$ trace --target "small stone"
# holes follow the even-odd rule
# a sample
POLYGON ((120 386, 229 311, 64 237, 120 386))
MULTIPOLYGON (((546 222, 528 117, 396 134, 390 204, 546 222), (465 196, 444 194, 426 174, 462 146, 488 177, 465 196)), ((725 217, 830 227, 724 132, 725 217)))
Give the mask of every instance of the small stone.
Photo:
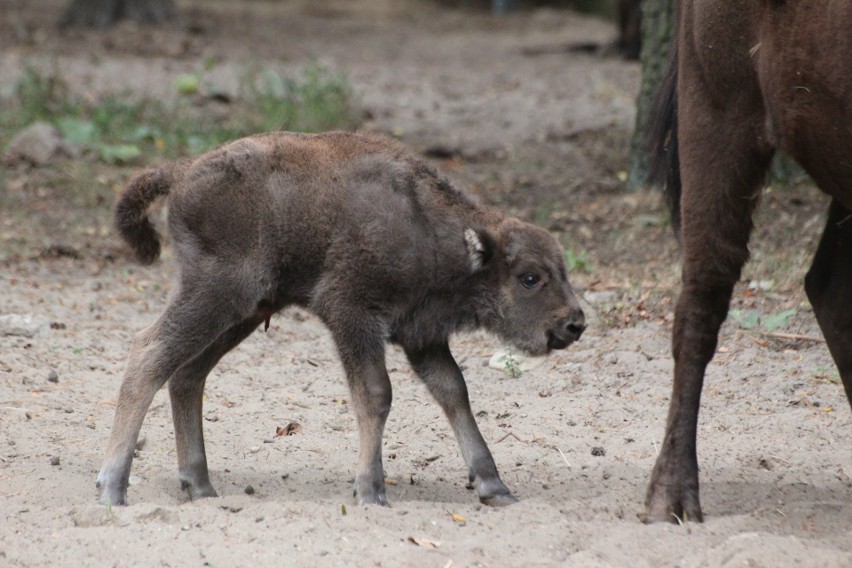
POLYGON ((244 491, 246 495, 253 495, 255 494, 255 490, 252 485, 247 485, 244 491))
POLYGON ((596 446, 592 448, 591 453, 594 457, 595 456, 601 457, 606 455, 606 451, 604 447, 596 446))
POLYGON ((59 466, 60 464, 60 457, 58 456, 52 456, 50 459, 50 465, 53 466, 59 466))
POLYGON ((616 300, 618 296, 616 291, 586 291, 583 296, 584 300, 590 304, 599 304, 610 303, 616 300))
POLYGON ((58 383, 58 375, 55 370, 50 370, 48 373, 47 377, 47 381, 53 383, 58 383))
POLYGON ((45 122, 36 122, 13 136, 4 153, 4 160, 10 163, 27 162, 37 166, 46 164, 58 153, 61 148, 62 143, 60 135, 53 126, 45 122))
POLYGON ((508 347, 503 347, 496 352, 489 360, 488 366, 493 369, 500 370, 514 378, 520 377, 523 372, 531 371, 541 365, 544 361, 544 357, 534 357, 522 355, 513 349, 508 347))
POLYGON ((28 314, 24 315, 18 314, 8 314, 4 315, 0 315, 0 336, 13 336, 31 338, 38 334, 41 330, 49 325, 47 320, 28 314))

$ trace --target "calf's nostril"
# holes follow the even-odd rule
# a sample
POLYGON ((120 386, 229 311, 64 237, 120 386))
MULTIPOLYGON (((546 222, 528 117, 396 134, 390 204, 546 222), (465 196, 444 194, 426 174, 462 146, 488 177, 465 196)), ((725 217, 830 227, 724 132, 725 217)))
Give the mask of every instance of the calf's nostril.
POLYGON ((566 332, 575 339, 579 339, 582 334, 585 330, 586 326, 584 322, 568 322, 565 327, 566 332))

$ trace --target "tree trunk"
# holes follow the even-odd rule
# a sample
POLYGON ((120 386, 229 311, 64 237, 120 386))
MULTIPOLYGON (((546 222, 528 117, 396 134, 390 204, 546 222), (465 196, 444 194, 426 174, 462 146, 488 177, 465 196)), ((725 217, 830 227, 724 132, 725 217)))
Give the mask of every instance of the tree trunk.
POLYGON ((642 35, 641 62, 642 66, 640 91, 637 99, 637 113, 634 133, 631 141, 630 156, 630 171, 627 184, 629 189, 645 187, 650 165, 650 155, 647 138, 650 114, 655 100, 658 87, 665 74, 675 36, 676 21, 674 0, 642 0, 642 19, 641 23, 642 35))
POLYGON ((126 19, 147 25, 156 25, 173 19, 177 14, 173 0, 71 0, 59 21, 59 27, 92 27, 100 29, 108 28, 121 19, 126 19))

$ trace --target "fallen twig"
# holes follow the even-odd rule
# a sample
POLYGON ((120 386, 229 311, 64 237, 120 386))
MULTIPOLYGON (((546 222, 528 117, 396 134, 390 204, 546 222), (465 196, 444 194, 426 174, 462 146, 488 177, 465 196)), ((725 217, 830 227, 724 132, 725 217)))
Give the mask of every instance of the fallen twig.
POLYGON ((797 334, 793 334, 777 332, 762 332, 758 331, 759 334, 765 336, 779 339, 796 340, 816 342, 825 342, 824 338, 797 334))
POLYGON ((528 442, 522 439, 512 432, 509 432, 497 441, 494 443, 497 444, 501 442, 510 436, 523 443, 528 443, 528 442))

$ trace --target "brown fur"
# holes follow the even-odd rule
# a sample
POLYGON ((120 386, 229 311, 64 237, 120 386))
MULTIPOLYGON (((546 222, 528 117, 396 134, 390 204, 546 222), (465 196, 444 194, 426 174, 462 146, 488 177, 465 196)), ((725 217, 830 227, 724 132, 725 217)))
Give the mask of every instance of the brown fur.
POLYGON ((696 438, 697 417, 705 368, 715 352, 719 329, 727 314, 733 288, 748 257, 748 241, 761 186, 773 153, 780 148, 798 161, 832 199, 826 228, 804 286, 852 403, 852 231, 852 65, 852 3, 821 0, 710 0, 679 3, 676 73, 668 84, 667 115, 660 123, 674 126, 672 131, 659 133, 658 148, 668 134, 670 159, 669 190, 675 218, 680 216, 683 253, 683 284, 676 308, 673 334, 674 384, 665 437, 650 483, 646 504, 648 521, 703 520, 699 501, 696 438))
POLYGON ((301 305, 316 313, 330 329, 347 375, 360 435, 359 465, 354 489, 361 503, 386 504, 380 443, 392 396, 383 356, 387 341, 400 345, 451 422, 481 501, 495 506, 515 501, 501 479, 471 412, 464 379, 448 348, 448 336, 457 330, 484 327, 529 353, 540 354, 569 345, 581 335, 586 323, 566 277, 563 250, 546 231, 482 207, 392 140, 345 133, 313 135, 271 133, 238 140, 206 154, 143 173, 130 182, 116 209, 116 225, 142 261, 151 262, 159 251, 158 239, 144 212, 155 198, 168 194, 170 231, 180 270, 178 285, 163 315, 135 338, 119 395, 114 424, 103 467, 98 477, 102 503, 125 504, 133 449, 145 414, 156 391, 168 381, 173 413, 181 483, 192 498, 216 495, 209 479, 202 435, 201 408, 205 377, 222 356, 285 305, 301 305))

